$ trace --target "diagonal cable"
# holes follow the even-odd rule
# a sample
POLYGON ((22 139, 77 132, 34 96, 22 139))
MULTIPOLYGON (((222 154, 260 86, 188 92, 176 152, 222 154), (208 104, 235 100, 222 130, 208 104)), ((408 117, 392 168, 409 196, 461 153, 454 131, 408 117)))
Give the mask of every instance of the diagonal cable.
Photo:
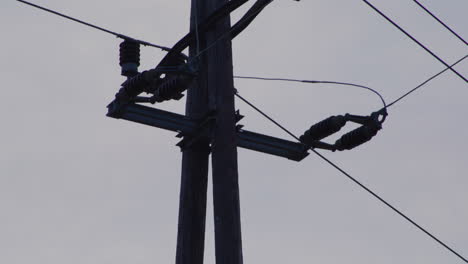
POLYGON ((432 76, 417 86, 398 98, 386 106, 389 107, 390 107, 417 90, 421 88, 428 83, 439 76, 445 72, 458 64, 464 60, 468 57, 468 55, 465 56, 457 61, 453 64, 443 70, 432 76))
POLYGON ((425 50, 440 62, 450 69, 453 72, 461 78, 466 82, 468 82, 468 80, 461 74, 454 69, 450 67, 447 63, 434 53, 410 34, 401 27, 377 8, 366 0, 361 0, 364 2, 368 5, 375 11, 389 22, 403 33, 417 44, 422 48, 425 50))
POLYGON ((258 0, 247 12, 242 18, 227 31, 220 36, 220 37, 215 40, 207 47, 201 51, 195 56, 191 60, 195 60, 202 55, 211 49, 219 42, 224 39, 229 37, 230 40, 234 39, 237 36, 246 28, 265 7, 270 4, 274 0, 258 0))
POLYGON ((412 0, 427 13, 437 21, 448 30, 455 36, 460 40, 466 45, 468 45, 468 43, 458 34, 453 30, 445 23, 434 14, 422 4, 418 1, 416 0, 412 0))

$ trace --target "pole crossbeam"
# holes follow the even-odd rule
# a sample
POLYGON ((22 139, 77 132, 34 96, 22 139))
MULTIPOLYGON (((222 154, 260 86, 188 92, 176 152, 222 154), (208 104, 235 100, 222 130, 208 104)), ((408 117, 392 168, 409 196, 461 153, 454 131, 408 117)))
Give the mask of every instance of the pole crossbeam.
MULTIPOLYGON (((203 135, 196 135, 199 127, 205 120, 198 120, 182 115, 158 109, 137 104, 130 104, 122 106, 119 111, 119 115, 111 114, 109 116, 159 128, 179 133, 179 137, 182 136, 186 137, 195 136, 211 141, 211 130, 202 130, 203 135)), ((237 136, 237 146, 243 148, 272 155, 289 159, 295 161, 300 161, 309 155, 308 151, 308 147, 303 144, 274 137, 242 129, 239 125, 236 130, 237 136)))

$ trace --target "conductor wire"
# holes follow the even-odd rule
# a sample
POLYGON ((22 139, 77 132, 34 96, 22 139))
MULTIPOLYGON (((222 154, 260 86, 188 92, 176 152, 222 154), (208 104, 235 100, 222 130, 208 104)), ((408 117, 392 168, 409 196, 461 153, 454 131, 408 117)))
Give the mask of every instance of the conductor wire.
POLYGON ((445 23, 441 20, 417 0, 412 0, 427 13, 437 21, 448 30, 455 36, 460 40, 466 45, 468 45, 468 43, 458 34, 453 30, 445 23))
POLYGON ((422 48, 425 50, 440 62, 450 69, 453 72, 461 78, 466 82, 468 82, 468 80, 462 75, 452 68, 443 60, 435 54, 429 49, 401 27, 396 23, 377 8, 366 0, 361 0, 364 2, 368 5, 375 11, 389 22, 403 33, 417 44, 422 48))
POLYGON ((468 55, 465 56, 457 61, 453 64, 443 70, 432 76, 431 77, 420 84, 406 93, 395 100, 388 105, 387 106, 387 107, 391 107, 392 106, 401 100, 409 95, 422 87, 431 81, 445 72, 458 64, 464 60, 468 57, 468 55))
POLYGON ((194 2, 195 22, 195 26, 196 44, 196 48, 197 56, 200 52, 200 41, 198 21, 199 14, 198 7, 198 1, 192 1, 193 4, 194 2))
POLYGON ((269 0, 268 2, 267 0, 263 7, 256 10, 249 15, 245 17, 244 17, 233 26, 227 31, 220 36, 220 37, 215 40, 207 47, 198 53, 198 54, 189 60, 193 61, 195 60, 199 57, 211 49, 220 41, 226 38, 227 37, 231 36, 231 33, 241 27, 243 21, 247 21, 252 18, 259 14, 263 9, 265 7, 272 2, 273 2, 273 0, 269 0))
POLYGON ((154 47, 166 51, 170 51, 171 49, 167 47, 140 40, 109 30, 78 19, 69 16, 55 11, 35 4, 22 0, 16 0, 22 3, 42 10, 73 21, 87 26, 115 36, 119 38, 131 40, 140 43, 141 45, 154 47))
POLYGON ((296 82, 304 83, 317 84, 333 84, 340 85, 351 86, 368 90, 372 92, 378 96, 382 102, 382 103, 385 109, 387 105, 382 95, 376 90, 369 87, 357 84, 349 83, 346 82, 328 81, 306 80, 283 78, 256 77, 250 76, 234 76, 234 78, 241 79, 252 79, 256 80, 275 81, 296 82))

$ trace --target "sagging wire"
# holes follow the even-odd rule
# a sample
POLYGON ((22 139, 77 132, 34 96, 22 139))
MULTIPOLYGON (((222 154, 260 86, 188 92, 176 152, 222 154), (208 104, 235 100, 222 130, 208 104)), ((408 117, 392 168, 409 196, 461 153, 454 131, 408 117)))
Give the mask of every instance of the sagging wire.
POLYGON ((109 30, 81 20, 72 17, 41 6, 22 0, 16 0, 22 3, 42 10, 73 21, 101 31, 115 36, 122 39, 126 40, 130 40, 134 42, 136 42, 142 45, 147 46, 158 48, 164 51, 169 51, 172 49, 167 47, 140 40, 109 30))
POLYGON ((450 69, 454 67, 459 64, 467 58, 468 58, 468 54, 461 58, 454 63, 437 73, 433 75, 418 85, 407 92, 387 105, 382 95, 376 90, 366 86, 356 84, 340 82, 328 81, 303 80, 297 79, 269 77, 245 76, 234 76, 234 78, 243 79, 249 79, 271 81, 281 81, 289 82, 312 83, 316 83, 318 84, 323 83, 354 86, 360 88, 366 89, 371 91, 379 96, 384 106, 384 108, 388 108, 392 106, 411 94, 421 88, 428 83, 434 79, 438 77, 450 69))
MULTIPOLYGON (((468 263, 467 259, 453 249, 430 232, 417 223, 401 211, 394 206, 388 202, 375 192, 365 185, 358 180, 335 163, 313 148, 310 148, 312 152, 330 165, 336 169, 360 187, 393 211, 402 217, 407 221, 424 233, 439 244, 461 259, 467 263, 468 263)), ((299 142, 301 142, 301 140, 289 130, 287 129, 253 104, 239 94, 236 89, 235 95, 244 102, 262 115, 299 142)))
POLYGON ((380 15, 384 18, 390 23, 398 29, 422 48, 447 67, 453 72, 466 82, 468 82, 468 80, 461 74, 454 69, 438 56, 433 52, 405 30, 376 7, 366 0, 361 0, 364 2, 380 15))
POLYGON ((272 78, 266 77, 244 76, 234 76, 234 78, 241 79, 250 79, 257 80, 274 81, 295 82, 314 84, 333 84, 338 85, 351 86, 371 91, 379 97, 382 103, 384 108, 388 107, 387 106, 386 102, 381 94, 376 90, 366 86, 362 85, 344 82, 330 81, 307 80, 294 79, 286 78, 272 78))

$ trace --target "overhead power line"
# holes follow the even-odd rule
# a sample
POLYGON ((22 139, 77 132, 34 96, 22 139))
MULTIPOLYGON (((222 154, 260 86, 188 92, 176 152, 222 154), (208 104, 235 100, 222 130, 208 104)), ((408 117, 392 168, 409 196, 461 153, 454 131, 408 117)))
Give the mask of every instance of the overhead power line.
POLYGON ((258 0, 254 4, 238 22, 231 27, 231 29, 226 32, 207 46, 204 50, 200 51, 197 55, 192 58, 190 58, 192 61, 195 60, 202 55, 211 49, 222 40, 229 37, 232 40, 244 30, 266 6, 273 2, 273 0, 258 0))
POLYGON ((430 77, 417 86, 393 101, 387 105, 382 95, 376 90, 366 86, 355 84, 342 82, 328 81, 324 81, 306 80, 286 78, 272 77, 243 76, 234 76, 234 78, 241 79, 249 79, 269 81, 275 81, 294 82, 318 84, 332 84, 352 86, 372 91, 374 93, 379 96, 384 106, 384 108, 388 108, 392 106, 403 99, 424 86, 431 81, 463 61, 468 57, 468 55, 466 55, 448 67, 430 77))
POLYGON ((437 77, 445 72, 458 64, 464 60, 468 57, 468 54, 453 64, 443 70, 432 76, 417 86, 406 93, 389 104, 387 107, 390 107, 409 95, 422 87, 437 77))
MULTIPOLYGON (((169 65, 171 58, 178 55, 195 39, 197 43, 198 56, 210 49, 219 41, 228 36, 232 39, 245 29, 266 6, 274 0, 257 0, 255 4, 249 10, 234 26, 225 30, 224 32, 216 33, 219 38, 213 42, 204 51, 198 51, 199 36, 200 32, 205 33, 211 29, 214 24, 243 4, 249 0, 236 0, 226 1, 225 5, 216 10, 204 21, 200 24, 196 20, 195 30, 187 35, 175 44, 173 48, 169 48, 143 41, 135 39, 83 21, 63 14, 22 0, 17 0, 17 1, 65 18, 93 28, 109 34, 111 34, 123 39, 133 41, 143 45, 159 48, 168 52, 160 64, 159 69, 165 68, 170 69, 174 69, 174 67, 169 65)), ((193 125, 193 121, 183 116, 172 113, 144 107, 134 104, 127 105, 129 97, 135 97, 138 95, 133 95, 134 92, 146 91, 140 85, 141 83, 146 84, 146 80, 141 76, 147 76, 143 73, 140 75, 135 75, 137 77, 128 79, 128 83, 124 83, 122 88, 124 93, 132 93, 123 98, 116 98, 117 101, 113 101, 109 107, 110 111, 108 115, 112 117, 119 118, 127 114, 126 118, 133 121, 173 130, 182 133, 180 128, 188 129, 195 126, 193 125), (167 117, 170 114, 171 121, 182 120, 181 124, 178 126, 173 126, 171 122, 164 122, 164 126, 160 123, 158 118, 163 116, 167 117), (133 108, 126 109, 118 108, 123 106, 121 105, 115 104, 119 100, 125 101, 125 108, 132 106, 133 108), (117 105, 117 110, 111 108, 116 105, 117 105), (132 110, 137 112, 137 114, 131 112, 132 110), (152 111, 149 115, 147 111, 152 111), (167 124, 171 123, 171 127, 167 124)), ((429 236, 457 256, 466 262, 468 261, 455 251, 396 208, 360 182, 344 170, 317 151, 314 148, 310 148, 314 153, 338 170, 362 188, 371 194, 381 202, 429 236)), ((382 96, 375 90, 365 86, 349 83, 330 81, 298 80, 296 79, 271 78, 237 76, 237 78, 252 79, 301 82, 304 83, 315 83, 332 84, 353 86, 369 90, 377 94, 381 99, 385 109, 387 106, 382 96)), ((233 94, 252 107, 299 142, 301 142, 301 140, 291 132, 268 115, 266 114, 240 95, 236 90, 233 94)), ((169 84, 165 86, 162 84, 156 88, 162 88, 157 90, 154 94, 158 96, 161 100, 180 99, 180 97, 176 97, 171 94, 168 95, 164 93, 175 83, 177 83, 177 79, 171 79, 169 84)), ((228 201, 227 205, 231 204, 232 196, 227 199, 218 194, 233 193, 231 192, 225 192, 230 188, 232 190, 236 189, 238 194, 238 186, 223 186, 214 184, 221 191, 215 192, 221 203, 228 201)), ((219 159, 216 159, 218 169, 233 168, 229 166, 223 165, 223 162, 227 164, 229 157, 225 152, 213 149, 213 155, 218 155, 219 159)), ((234 215, 240 222, 238 200, 236 205, 235 205, 232 211, 237 211, 233 213, 225 214, 225 210, 223 206, 217 206, 215 202, 215 213, 218 208, 219 213, 223 214, 224 219, 232 220, 234 215)), ((466 57, 451 66, 448 65, 423 46, 430 53, 446 65, 448 68, 433 77, 427 81, 395 101, 390 106, 394 104, 415 90, 419 88, 432 79, 449 69, 450 69, 461 77, 466 81, 463 77, 451 67, 456 64, 466 58, 466 57)), ((232 83, 226 78, 223 80, 214 80, 213 83, 221 83, 219 87, 223 87, 223 83, 231 85, 226 91, 223 91, 225 95, 233 96, 232 87, 232 83)), ((184 138, 182 146, 189 143, 185 140, 192 141, 191 135, 187 132, 187 134, 181 134, 184 138)), ((216 229, 224 232, 229 223, 224 221, 220 221, 220 227, 216 229)), ((302 147, 302 143, 287 142, 289 143, 298 144, 302 152, 306 153, 302 158, 308 155, 306 147, 302 147)), ((216 144, 216 140, 223 140, 226 136, 215 133, 214 141, 216 144)), ((232 73, 232 65, 227 65, 231 67, 225 67, 227 74, 222 76, 227 76, 232 73)), ((223 240, 218 240, 223 247, 230 249, 233 249, 223 240)), ((240 225, 236 224, 236 234, 230 236, 240 236, 240 225)), ((240 240, 236 239, 232 244, 236 244, 236 247, 240 248, 240 240)), ((232 48, 226 44, 223 48, 230 53, 232 48)), ((237 250, 234 254, 240 256, 240 263, 242 260, 242 255, 237 250)), ((216 128, 223 133, 229 130, 222 128, 223 129, 216 128)), ((207 121, 211 121, 213 117, 208 115, 207 121)), ((231 115, 226 111, 222 111, 219 113, 228 113, 225 117, 231 115)), ((224 118, 222 117, 217 120, 229 120, 228 118, 224 118)), ((220 65, 225 66, 226 61, 223 61, 220 65)), ((227 125, 223 123, 225 127, 229 128, 231 123, 227 125)), ((235 146, 231 149, 235 155, 235 146)), ((390 20, 391 22, 401 30, 401 28, 390 20)), ((234 112, 234 108, 230 109, 224 108, 234 112)), ((232 164, 237 164, 234 158, 232 164)), ((250 136, 257 133, 250 132, 250 136)), ((227 254, 228 250, 223 250, 223 252, 227 254)), ((189 85, 181 85, 181 87, 186 87, 189 85)), ((386 18, 380 11, 376 10, 377 11, 386 18)), ((420 43, 409 35, 414 40, 421 45, 420 43)), ((272 138, 257 134, 266 138, 272 138)), ((130 77, 130 75, 122 74, 125 76, 130 77)), ((197 12, 197 8, 195 5, 195 12, 197 12)), ((270 151, 271 155, 271 145, 269 145, 270 151)), ((234 179, 238 180, 236 174, 234 179)), ((226 105, 225 101, 220 102, 226 105)), ((221 179, 219 176, 214 179, 221 179)), ((212 89, 207 89, 210 91, 215 91, 212 89)), ((355 116, 352 118, 357 118, 360 116, 355 116)), ((236 132, 231 130, 231 134, 236 132)), ((195 131, 195 133, 199 133, 201 131, 195 131)), ((137 70, 135 74, 139 74, 137 70)), ((223 173, 219 173, 219 175, 223 175, 223 173)), ((207 72, 210 69, 206 68, 207 72)), ((235 120, 230 120, 232 123, 235 120)), ((404 30, 403 32, 408 35, 404 30)), ((364 1, 370 5, 367 1, 364 1)), ((235 173, 237 174, 237 168, 235 173)), ((247 133, 242 134, 246 135, 247 133)))
POLYGON ((422 48, 425 50, 440 62, 450 69, 453 72, 461 78, 466 82, 468 82, 468 80, 461 74, 454 69, 450 67, 447 63, 434 53, 428 48, 420 42, 414 37, 406 31, 395 22, 387 16, 377 8, 366 0, 361 0, 364 2, 368 5, 375 11, 403 33, 407 36, 422 48))
POLYGON ((437 21, 454 35, 466 45, 468 45, 468 43, 458 34, 453 30, 445 23, 434 14, 418 1, 416 0, 412 0, 427 13, 437 21))
MULTIPOLYGON (((323 160, 336 169, 360 187, 384 204, 386 206, 399 215, 414 226, 423 232, 439 244, 448 250, 459 258, 468 263, 468 260, 460 254, 438 238, 430 232, 417 223, 405 214, 380 196, 351 175, 335 163, 323 155, 319 152, 312 148, 310 149, 323 160)), ((279 123, 272 118, 246 99, 238 94, 236 90, 236 96, 248 105, 258 112, 277 126, 285 132, 295 139, 300 142, 300 139, 289 130, 279 123)))
POLYGON ((286 78, 271 78, 265 77, 243 76, 234 76, 234 78, 241 79, 251 79, 255 80, 274 81, 295 82, 314 84, 333 84, 338 85, 351 86, 371 91, 372 92, 378 96, 382 102, 385 109, 387 105, 382 95, 376 90, 369 87, 357 84, 349 83, 345 82, 329 81, 307 80, 294 79, 286 78))
POLYGON ((171 49, 167 47, 140 40, 121 34, 104 28, 72 17, 41 6, 26 1, 20 0, 16 0, 27 5, 33 6, 34 7, 45 11, 62 17, 76 22, 87 26, 101 31, 115 36, 119 38, 130 40, 140 43, 141 45, 155 47, 165 51, 170 51, 171 49))

